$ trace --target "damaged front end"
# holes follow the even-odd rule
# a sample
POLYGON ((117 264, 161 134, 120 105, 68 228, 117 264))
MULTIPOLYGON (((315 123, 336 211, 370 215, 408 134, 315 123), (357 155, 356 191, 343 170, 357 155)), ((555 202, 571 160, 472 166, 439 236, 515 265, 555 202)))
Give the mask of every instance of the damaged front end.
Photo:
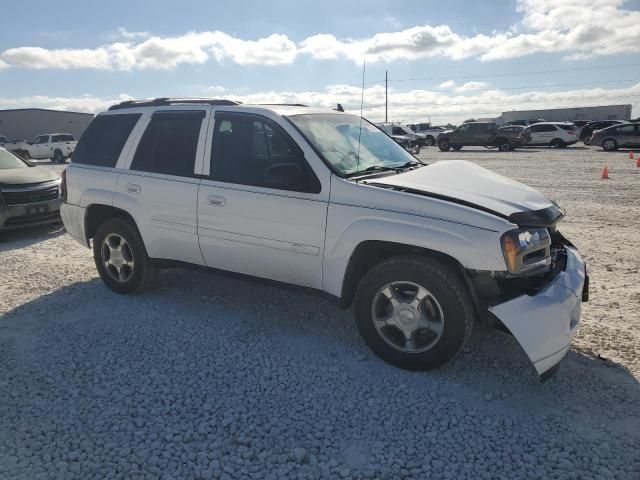
POLYGON ((508 272, 470 272, 472 287, 485 324, 508 331, 515 337, 533 363, 536 370, 544 381, 556 371, 558 364, 567 352, 580 320, 581 302, 588 300, 588 278, 585 265, 576 248, 552 226, 548 231, 548 238, 536 238, 537 243, 520 242, 517 246, 503 245, 508 272), (509 258, 509 252, 518 251, 509 258))

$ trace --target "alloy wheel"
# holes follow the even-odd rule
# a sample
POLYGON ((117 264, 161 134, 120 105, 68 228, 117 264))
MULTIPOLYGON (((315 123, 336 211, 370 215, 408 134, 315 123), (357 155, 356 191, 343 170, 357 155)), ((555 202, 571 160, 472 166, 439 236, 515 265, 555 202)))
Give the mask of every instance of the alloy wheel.
POLYGON ((133 274, 134 270, 134 259, 131 247, 121 235, 115 233, 111 233, 104 238, 101 248, 101 257, 105 268, 108 274, 115 280, 122 283, 127 282, 133 274))

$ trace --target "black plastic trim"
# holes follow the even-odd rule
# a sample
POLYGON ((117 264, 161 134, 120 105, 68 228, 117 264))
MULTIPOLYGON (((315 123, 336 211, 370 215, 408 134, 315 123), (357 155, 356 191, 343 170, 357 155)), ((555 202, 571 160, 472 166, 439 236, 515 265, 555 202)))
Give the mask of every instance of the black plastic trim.
POLYGON ((551 206, 544 209, 519 212, 514 213, 506 217, 509 221, 522 227, 551 227, 557 223, 564 215, 561 209, 554 205, 551 206))

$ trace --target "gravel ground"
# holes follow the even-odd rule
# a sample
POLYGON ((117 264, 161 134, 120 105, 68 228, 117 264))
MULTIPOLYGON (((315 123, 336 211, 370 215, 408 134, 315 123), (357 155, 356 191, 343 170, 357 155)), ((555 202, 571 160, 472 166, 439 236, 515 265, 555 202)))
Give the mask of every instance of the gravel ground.
POLYGON ((640 173, 623 152, 609 154, 593 149, 575 147, 562 150, 536 149, 507 153, 479 149, 442 153, 431 147, 421 154, 427 160, 467 159, 535 186, 556 199, 569 211, 561 230, 578 246, 589 265, 593 291, 574 345, 556 376, 542 385, 523 352, 511 337, 476 329, 467 348, 453 364, 431 373, 406 372, 389 366, 372 355, 360 339, 350 314, 321 299, 287 290, 178 269, 162 272, 157 289, 134 297, 114 295, 99 281, 89 252, 56 227, 3 235, 0 244, 0 479, 270 478, 631 479, 640 479, 640 283, 638 250, 640 173), (603 165, 608 164, 611 180, 599 179, 603 165))

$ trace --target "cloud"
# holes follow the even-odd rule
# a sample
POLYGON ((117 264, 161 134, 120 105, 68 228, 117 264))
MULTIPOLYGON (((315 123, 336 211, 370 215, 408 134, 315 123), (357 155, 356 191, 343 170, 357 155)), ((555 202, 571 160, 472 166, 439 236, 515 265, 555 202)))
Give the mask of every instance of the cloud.
POLYGON ((466 92, 473 91, 482 90, 487 88, 489 84, 485 82, 473 81, 469 81, 458 87, 456 89, 457 92, 466 92))
MULTIPOLYGON (((458 123, 467 118, 494 117, 504 111, 515 110, 526 110, 610 104, 632 104, 634 116, 640 113, 640 82, 628 87, 615 89, 587 88, 562 91, 533 91, 516 94, 497 89, 482 91, 445 92, 420 89, 408 91, 389 90, 389 117, 393 120, 409 122, 427 120, 430 116, 436 124, 449 122, 458 123)), ((358 114, 360 109, 361 88, 347 85, 333 85, 322 91, 291 92, 287 91, 268 91, 248 93, 242 91, 235 94, 228 92, 216 92, 216 97, 232 99, 246 103, 299 103, 333 109, 340 102, 348 112, 358 114)), ((120 101, 131 99, 130 95, 122 94, 112 98, 104 98, 88 95, 73 97, 57 97, 37 96, 13 98, 0 98, 0 108, 14 108, 37 107, 97 113, 120 101)), ((377 85, 365 89, 363 115, 373 121, 384 120, 384 86, 377 85)), ((202 87, 197 87, 198 94, 202 91, 202 87)))
POLYGON ((448 80, 444 82, 443 82, 437 86, 441 89, 452 89, 456 86, 456 82, 453 80, 448 80))
POLYGON ((131 32, 122 27, 118 29, 118 41, 93 48, 74 48, 52 49, 30 46, 11 48, 0 54, 1 64, 21 68, 44 69, 77 69, 84 68, 108 70, 171 69, 183 64, 202 64, 209 61, 225 62, 229 61, 242 65, 273 65, 292 64, 299 56, 308 56, 316 60, 346 59, 358 64, 364 60, 370 62, 414 61, 438 56, 455 60, 475 58, 485 61, 508 59, 543 52, 564 53, 567 60, 581 60, 597 56, 640 52, 640 11, 623 9, 624 0, 518 0, 517 10, 522 16, 520 21, 503 32, 480 33, 470 36, 455 33, 449 25, 420 25, 393 32, 381 32, 365 38, 340 38, 328 33, 314 34, 296 43, 285 35, 276 33, 259 39, 242 39, 220 31, 188 32, 182 35, 166 37, 152 36, 147 32, 131 32))

